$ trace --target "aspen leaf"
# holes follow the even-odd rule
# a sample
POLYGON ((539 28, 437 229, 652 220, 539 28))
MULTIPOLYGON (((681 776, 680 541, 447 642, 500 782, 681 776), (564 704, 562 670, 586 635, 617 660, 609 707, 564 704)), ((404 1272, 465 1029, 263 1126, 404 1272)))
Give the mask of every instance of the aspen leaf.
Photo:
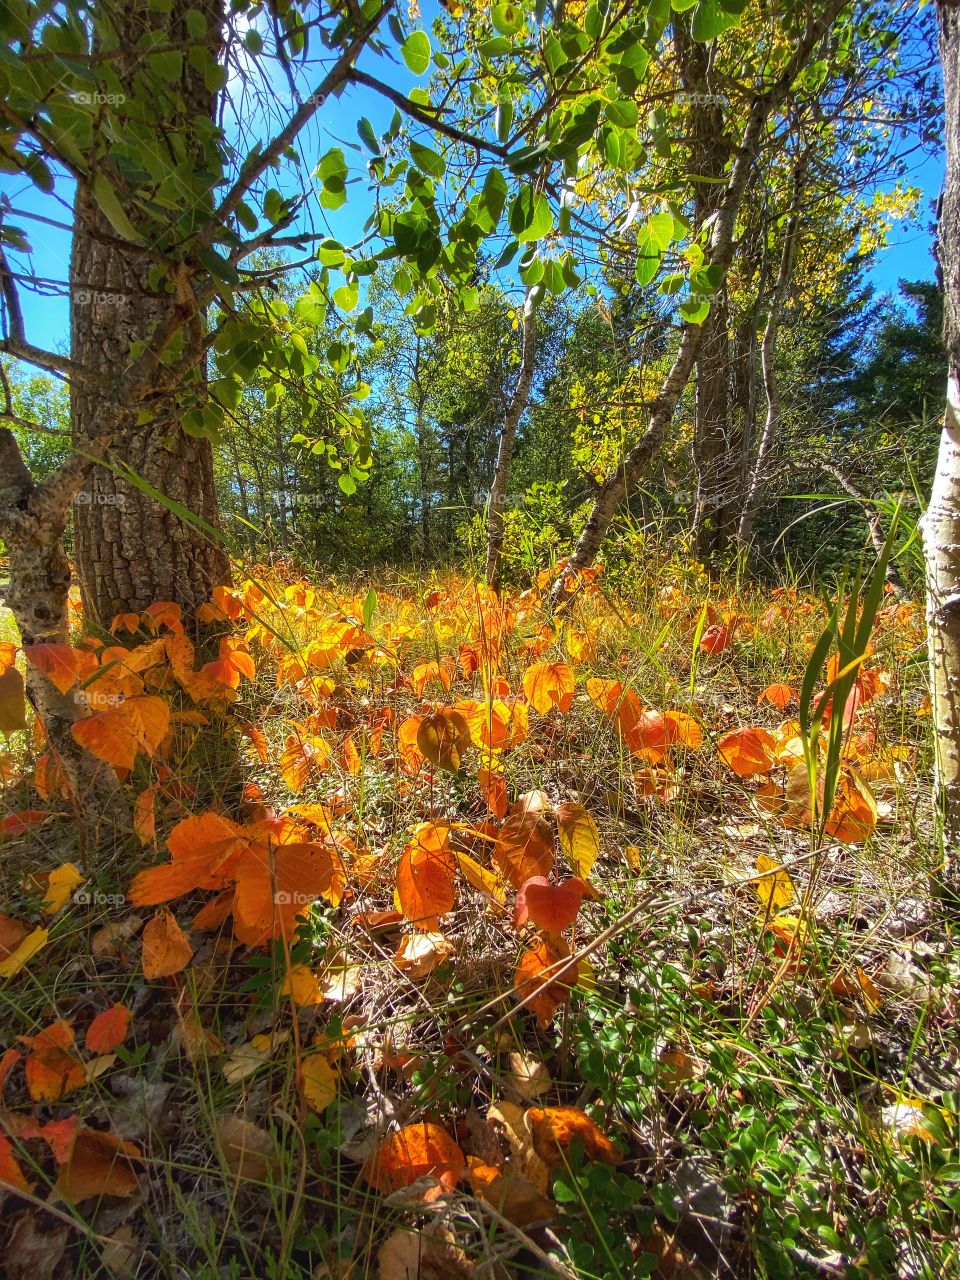
POLYGON ((156 793, 154 787, 148 787, 137 796, 133 813, 134 829, 141 844, 145 845, 155 840, 156 833, 155 799, 156 793))
POLYGON ((562 850, 579 877, 587 878, 599 854, 599 833, 594 819, 584 807, 578 803, 566 801, 557 806, 557 814, 559 841, 562 850))
POLYGON ((574 1140, 582 1143, 586 1158, 612 1165, 620 1165, 624 1158, 617 1148, 602 1132, 593 1119, 576 1107, 558 1107, 532 1108, 525 1113, 524 1121, 531 1134, 534 1150, 548 1166, 555 1167, 565 1164, 567 1160, 566 1154, 574 1140))
POLYGON ((569 949, 558 939, 547 940, 542 938, 522 953, 515 974, 515 987, 519 997, 527 1001, 526 1005, 536 1016, 540 1027, 548 1026, 558 1008, 566 1002, 576 981, 577 973, 571 971, 558 980, 548 981, 551 973, 561 962, 569 957, 569 949), (537 990, 546 982, 543 991, 537 990))
POLYGON ((262 1182, 266 1180, 269 1167, 276 1160, 276 1148, 273 1138, 262 1128, 238 1116, 228 1116, 219 1121, 216 1128, 216 1135, 225 1164, 230 1173, 239 1180, 262 1182))
POLYGON ((442 1234, 439 1228, 416 1231, 398 1228, 389 1235, 378 1251, 378 1280, 472 1280, 475 1270, 467 1255, 442 1234))
POLYGON ((318 977, 308 965, 292 965, 288 970, 279 991, 280 995, 290 997, 292 1004, 297 1007, 305 1007, 322 1004, 324 998, 318 977))
POLYGON ((572 706, 574 694, 574 674, 568 664, 561 662, 536 664, 528 668, 524 675, 523 684, 523 691, 529 702, 540 714, 545 715, 555 706, 563 713, 568 712, 572 706))
POLYGON ((236 885, 233 910, 235 936, 246 945, 256 946, 270 938, 283 937, 292 938, 299 920, 313 902, 323 897, 336 906, 341 900, 346 882, 346 871, 338 853, 321 844, 311 843, 287 843, 272 847, 250 841, 234 863, 233 874, 236 885))
POLYGON ((26 1084, 31 1098, 38 1102, 55 1102, 84 1085, 86 1081, 86 1072, 83 1064, 73 1050, 74 1034, 68 1023, 59 1020, 33 1036, 20 1037, 30 1048, 25 1065, 26 1084))
POLYGON ((108 1054, 125 1040, 129 1030, 131 1021, 131 1011, 127 1006, 117 1003, 98 1015, 88 1027, 85 1038, 86 1048, 96 1054, 108 1054))
POLYGON ((83 882, 84 877, 80 870, 72 863, 64 863, 49 873, 46 879, 45 893, 41 908, 46 915, 55 915, 66 905, 77 886, 83 882))
POLYGON ((530 1101, 549 1091, 553 1083, 546 1065, 542 1061, 520 1052, 511 1052, 508 1057, 508 1068, 503 1073, 504 1079, 522 1096, 530 1101))
POLYGON ((754 727, 746 727, 723 734, 718 741, 718 751, 722 760, 740 777, 749 777, 769 773, 776 763, 775 748, 775 741, 772 735, 765 730, 754 727))
POLYGON ((878 813, 876 800, 868 784, 855 769, 848 765, 842 774, 830 814, 824 826, 827 835, 845 844, 861 843, 870 837, 876 828, 878 813))
POLYGON ((503 881, 495 872, 487 869, 468 855, 458 850, 455 854, 458 865, 466 880, 473 888, 489 897, 497 903, 502 904, 505 897, 503 881))
POLYGON ((32 1183, 28 1181, 15 1157, 13 1145, 5 1135, 0 1134, 0 1190, 17 1190, 29 1192, 33 1189, 32 1183))
POLYGON ((505 1173, 495 1166, 488 1165, 472 1155, 468 1160, 468 1176, 472 1189, 477 1196, 490 1204, 507 1219, 519 1227, 530 1227, 533 1223, 547 1221, 556 1215, 557 1209, 553 1202, 526 1178, 510 1173, 505 1173))
POLYGON ((182 971, 192 959, 193 951, 186 937, 170 911, 164 908, 153 916, 144 927, 143 934, 142 966, 145 977, 151 980, 174 975, 182 971))
POLYGON ((454 945, 439 932, 409 933, 402 938, 397 951, 393 957, 393 963, 410 978, 416 980, 424 978, 456 952, 454 945))
POLYGON ((440 1185, 424 1195, 424 1200, 431 1200, 446 1192, 452 1192, 465 1171, 465 1159, 460 1148, 443 1127, 434 1123, 424 1122, 406 1126, 386 1139, 368 1162, 363 1171, 365 1179, 375 1190, 388 1194, 410 1185, 423 1177, 435 1178, 440 1185))
POLYGON ((28 926, 8 916, 0 914, 0 962, 12 954, 29 932, 28 926))
POLYGON ((700 640, 700 650, 709 655, 715 655, 723 652, 733 644, 733 635, 731 629, 723 624, 715 624, 706 628, 700 640))

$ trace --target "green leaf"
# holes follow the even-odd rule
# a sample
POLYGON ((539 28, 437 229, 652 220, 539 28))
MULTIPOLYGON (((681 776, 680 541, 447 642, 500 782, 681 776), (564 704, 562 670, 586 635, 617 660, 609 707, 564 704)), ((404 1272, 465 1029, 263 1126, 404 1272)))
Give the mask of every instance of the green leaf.
POLYGON ((413 74, 419 76, 424 74, 430 66, 431 58, 431 43, 428 34, 420 29, 411 33, 403 43, 400 52, 409 71, 413 74))
POLYGON ((514 44, 512 40, 503 36, 497 36, 479 44, 478 51, 483 59, 489 59, 507 54, 512 51, 514 44))
POLYGON ((510 229, 520 243, 538 240, 550 232, 554 225, 553 215, 549 203, 545 197, 530 186, 525 186, 515 198, 511 205, 509 220, 510 229))
POLYGON ((409 150, 412 161, 421 171, 438 180, 442 178, 446 169, 446 164, 444 160, 438 153, 415 141, 410 141, 409 150))
POLYGON ((357 486, 353 477, 345 473, 338 476, 338 484, 340 488, 346 495, 351 496, 356 493, 357 486))
POLYGON ((710 310, 710 302, 696 297, 681 302, 679 308, 680 315, 689 323, 699 325, 706 319, 710 310))
POLYGON ((340 267, 345 261, 345 253, 342 245, 334 239, 327 238, 320 242, 317 252, 318 259, 325 267, 340 267))
POLYGON ((244 37, 244 41, 249 51, 255 55, 261 53, 263 48, 263 40, 261 34, 252 28, 247 30, 244 37))
POLYGON ((650 283, 656 275, 660 265, 660 250, 656 243, 647 235, 641 233, 637 240, 637 259, 635 269, 635 277, 639 285, 644 286, 650 283))
POLYGON ((508 97, 500 100, 495 113, 495 127, 498 139, 502 143, 506 143, 509 139, 514 116, 514 107, 508 97))
POLYGON ((605 114, 610 123, 620 128, 632 128, 636 126, 638 119, 638 110, 635 102, 627 99, 616 99, 607 103, 605 109, 605 114))
POLYGON ((333 293, 333 301, 342 311, 349 312, 355 309, 359 300, 359 285, 357 281, 343 285, 333 293))
POLYGON ((132 224, 111 184, 102 173, 95 173, 92 178, 92 189, 94 197, 113 228, 121 238, 133 243, 143 244, 142 238, 132 224))
POLYGON ((494 28, 502 35, 507 36, 515 34, 523 24, 523 15, 521 10, 513 4, 509 3, 495 5, 491 12, 491 21, 494 28))
POLYGON ((692 36, 695 41, 704 42, 712 40, 738 24, 739 16, 722 7, 718 0, 699 0, 692 22, 692 36))
POLYGON ((674 218, 669 212, 661 212, 651 216, 646 225, 646 231, 661 250, 667 250, 674 237, 674 218))
POLYGON ((380 155, 379 141, 371 123, 366 117, 361 117, 357 125, 357 132, 361 140, 374 155, 380 155))
POLYGON ((505 207, 508 190, 506 180, 499 169, 491 169, 486 177, 481 194, 481 203, 489 218, 491 224, 490 231, 495 230, 505 207))

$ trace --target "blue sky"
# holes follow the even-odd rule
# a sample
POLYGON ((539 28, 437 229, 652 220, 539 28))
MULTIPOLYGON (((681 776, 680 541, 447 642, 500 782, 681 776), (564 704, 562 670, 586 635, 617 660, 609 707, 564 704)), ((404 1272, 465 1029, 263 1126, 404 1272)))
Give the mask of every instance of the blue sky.
MULTIPOLYGON (((890 232, 888 248, 878 253, 869 275, 878 292, 896 292, 899 280, 931 279, 934 269, 931 248, 932 203, 939 193, 943 172, 943 156, 917 156, 904 179, 924 192, 917 218, 896 224, 890 232)), ((305 167, 309 174, 321 156, 332 146, 342 146, 361 176, 368 153, 358 144, 356 121, 366 115, 378 135, 387 129, 395 108, 365 86, 353 86, 338 100, 327 101, 297 143, 305 167)), ((68 340, 68 310, 66 298, 21 291, 28 339, 39 346, 66 352, 68 340)), ((229 89, 241 104, 239 112, 248 136, 269 137, 290 107, 292 96, 285 81, 267 85, 270 119, 264 113, 262 92, 256 109, 239 76, 234 78, 229 89)), ((69 267, 70 233, 32 221, 13 220, 26 228, 34 248, 33 271, 41 277, 64 281, 69 267)), ((37 192, 29 181, 0 174, 0 193, 7 195, 13 207, 69 223, 71 191, 67 180, 57 184, 56 199, 37 192)), ((330 234, 348 244, 358 239, 371 204, 362 176, 350 183, 348 203, 339 211, 322 213, 330 234)), ((402 65, 367 53, 360 65, 394 87, 407 91, 417 82, 402 65)), ((306 97, 318 72, 306 69, 297 76, 297 90, 306 97)))

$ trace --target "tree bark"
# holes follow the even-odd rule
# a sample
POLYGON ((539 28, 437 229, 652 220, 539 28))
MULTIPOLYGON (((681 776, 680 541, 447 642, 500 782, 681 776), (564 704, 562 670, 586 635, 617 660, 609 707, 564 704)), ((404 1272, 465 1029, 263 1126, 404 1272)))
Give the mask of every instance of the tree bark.
POLYGON ((697 479, 697 489, 692 532, 693 551, 698 560, 706 564, 714 563, 722 554, 728 541, 728 528, 723 514, 729 509, 737 485, 739 458, 733 447, 730 417, 730 359, 727 298, 725 288, 715 299, 702 326, 702 336, 697 359, 693 456, 697 479))
MULTIPOLYGON (((624 457, 619 468, 602 482, 594 507, 563 574, 559 576, 552 595, 554 605, 560 603, 581 570, 592 565, 608 529, 624 497, 659 450, 694 365, 702 338, 700 326, 684 323, 677 357, 652 406, 645 435, 624 457)), ((817 44, 829 30, 847 0, 830 0, 818 17, 809 19, 806 30, 778 81, 754 100, 732 164, 726 187, 713 223, 706 262, 728 268, 733 257, 735 224, 757 149, 771 113, 780 105, 817 44)))
POLYGON ((502 577, 502 554, 504 535, 504 508, 508 492, 512 455, 519 421, 528 404, 534 376, 536 357, 536 305, 529 289, 523 307, 521 338, 521 360, 517 383, 506 410, 500 434, 494 474, 488 498, 487 531, 486 583, 495 591, 499 591, 502 577))
MULTIPOLYGON (((77 184, 70 276, 71 356, 91 377, 71 384, 71 415, 75 447, 81 451, 102 434, 105 415, 112 419, 112 459, 215 530, 218 520, 210 440, 185 435, 180 425, 186 406, 195 407, 204 392, 203 316, 189 285, 169 292, 151 279, 152 257, 135 244, 122 243, 98 206, 89 179, 77 184), (188 353, 193 354, 195 379, 188 386, 167 386, 160 361, 156 388, 146 387, 136 403, 124 403, 121 376, 130 365, 132 344, 141 343, 147 348, 177 323, 188 353)), ((118 611, 138 612, 160 599, 181 604, 187 617, 209 596, 212 587, 229 579, 229 560, 217 537, 188 521, 105 465, 98 466, 75 497, 76 564, 88 623, 107 626, 118 611)), ((187 39, 186 13, 199 10, 207 19, 211 51, 221 53, 221 11, 217 0, 176 0, 169 14, 138 0, 123 0, 114 16, 121 47, 132 51, 151 29, 165 33, 165 40, 187 39)), ((169 125, 190 142, 199 118, 213 120, 214 96, 187 60, 179 89, 183 107, 169 125)), ((156 243, 156 227, 138 226, 148 246, 156 243)), ((122 80, 133 72, 132 65, 116 64, 122 80)))
POLYGON ((947 392, 944 422, 930 501, 922 523, 927 575, 927 621, 932 709, 936 752, 935 801, 943 821, 943 888, 954 898, 960 900, 960 0, 938 0, 939 40, 944 83, 946 167, 938 231, 938 258, 944 286, 944 340, 947 358, 947 392))
POLYGON ((792 275, 795 245, 799 224, 799 195, 801 187, 800 170, 795 175, 792 208, 786 225, 778 273, 772 294, 761 344, 761 366, 767 409, 754 464, 737 531, 738 541, 748 547, 751 540, 753 523, 762 491, 769 454, 779 432, 780 416, 780 403, 776 372, 776 357, 780 314, 784 304, 792 275))
MULTIPOLYGON (((24 648, 47 643, 70 644, 66 603, 72 576, 62 541, 73 497, 85 480, 91 463, 74 455, 41 485, 35 484, 23 462, 15 437, 9 429, 0 427, 0 535, 8 549, 10 575, 5 602, 11 611, 24 648)), ((129 810, 113 769, 79 746, 72 737, 71 727, 86 709, 79 706, 71 692, 61 693, 53 682, 28 662, 25 675, 26 693, 43 726, 51 756, 60 765, 86 828, 128 832, 131 828, 129 810)))

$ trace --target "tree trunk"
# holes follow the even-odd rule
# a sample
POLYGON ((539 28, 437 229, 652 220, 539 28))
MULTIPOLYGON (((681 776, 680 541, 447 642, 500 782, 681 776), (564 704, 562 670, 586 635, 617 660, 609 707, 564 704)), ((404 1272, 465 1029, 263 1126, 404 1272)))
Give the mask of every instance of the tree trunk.
MULTIPOLYGON (((204 392, 202 314, 188 285, 169 293, 150 276, 155 267, 148 250, 121 241, 101 211, 88 180, 77 185, 70 277, 71 355, 94 379, 70 385, 74 444, 80 451, 103 432, 103 419, 111 419, 111 459, 215 530, 218 522, 210 440, 185 435, 180 425, 186 407, 196 407, 204 392), (186 352, 194 354, 196 379, 188 387, 168 387, 163 363, 157 362, 157 388, 146 387, 136 403, 126 404, 120 389, 123 372, 130 366, 132 344, 143 343, 148 351, 158 335, 168 333, 174 325, 182 332, 186 352)), ((209 596, 212 587, 229 579, 229 560, 216 536, 177 514, 106 466, 98 466, 77 494, 75 511, 76 559, 87 620, 107 627, 117 611, 138 612, 160 599, 181 603, 186 617, 209 596)), ((187 41, 186 14, 199 9, 207 18, 211 50, 221 53, 221 13, 216 0, 176 0, 169 14, 138 0, 123 0, 114 16, 120 47, 132 50, 149 31, 163 33, 163 39, 187 41)), ((170 125, 189 137, 196 118, 213 119, 214 100, 200 73, 185 62, 180 89, 184 110, 170 125)), ((139 227, 147 246, 156 242, 156 228, 139 227)), ((115 65, 122 80, 133 71, 118 58, 115 65)))
POLYGON ((506 410, 500 434, 495 469, 488 500, 487 533, 486 582, 494 591, 499 591, 502 577, 502 554, 504 535, 504 508, 508 491, 512 455, 519 421, 529 401, 534 376, 536 355, 536 304, 528 290, 523 309, 521 345, 521 360, 517 383, 506 410))
MULTIPOLYGON (((885 549, 887 536, 884 530, 880 514, 870 496, 844 468, 828 460, 819 458, 809 464, 820 469, 834 478, 859 506, 867 523, 870 539, 878 558, 882 555, 885 549)), ((885 575, 888 585, 899 599, 905 599, 909 593, 891 555, 888 559, 885 575)))
POLYGON ((937 0, 945 102, 946 168, 938 232, 938 253, 944 288, 944 338, 948 366, 945 416, 930 502, 922 523, 927 575, 927 622, 932 706, 936 753, 935 800, 943 819, 943 888, 953 897, 960 900, 960 1, 937 0))
MULTIPOLYGON (((700 326, 685 323, 682 327, 680 345, 675 361, 652 406, 645 435, 625 456, 618 470, 610 474, 600 487, 594 507, 565 570, 554 586, 553 601, 557 605, 581 570, 591 565, 623 498, 659 450, 694 365, 702 336, 700 326)), ((706 262, 728 268, 733 257, 735 225, 757 148, 771 113, 779 106, 818 43, 829 30, 846 0, 830 0, 818 18, 810 18, 805 32, 779 79, 753 102, 732 164, 726 187, 713 223, 706 262)))
POLYGON ((733 451, 730 430, 730 362, 727 297, 725 288, 714 300, 709 314, 702 324, 702 336, 697 359, 693 454, 697 480, 697 492, 693 524, 693 548, 695 556, 705 564, 714 563, 722 554, 729 538, 723 512, 728 511, 736 486, 739 458, 733 451))
POLYGON ((801 162, 794 173, 793 196, 786 226, 777 278, 775 282, 761 344, 761 364, 767 411, 737 531, 738 541, 745 546, 750 546, 753 523, 763 488, 769 455, 779 433, 780 417, 780 403, 776 372, 776 359, 780 314, 784 305, 792 276, 796 239, 799 227, 800 203, 804 167, 801 162))
MULTIPOLYGON (((8 549, 10 577, 5 602, 13 615, 23 648, 47 643, 70 644, 66 605, 72 574, 61 542, 74 496, 84 482, 91 463, 74 455, 43 484, 35 484, 23 462, 15 437, 9 429, 0 427, 0 534, 8 549)), ((79 746, 72 737, 71 726, 87 710, 79 706, 71 692, 63 693, 28 661, 26 672, 26 693, 44 729, 51 757, 60 765, 86 828, 128 832, 131 828, 129 810, 113 769, 79 746)))

